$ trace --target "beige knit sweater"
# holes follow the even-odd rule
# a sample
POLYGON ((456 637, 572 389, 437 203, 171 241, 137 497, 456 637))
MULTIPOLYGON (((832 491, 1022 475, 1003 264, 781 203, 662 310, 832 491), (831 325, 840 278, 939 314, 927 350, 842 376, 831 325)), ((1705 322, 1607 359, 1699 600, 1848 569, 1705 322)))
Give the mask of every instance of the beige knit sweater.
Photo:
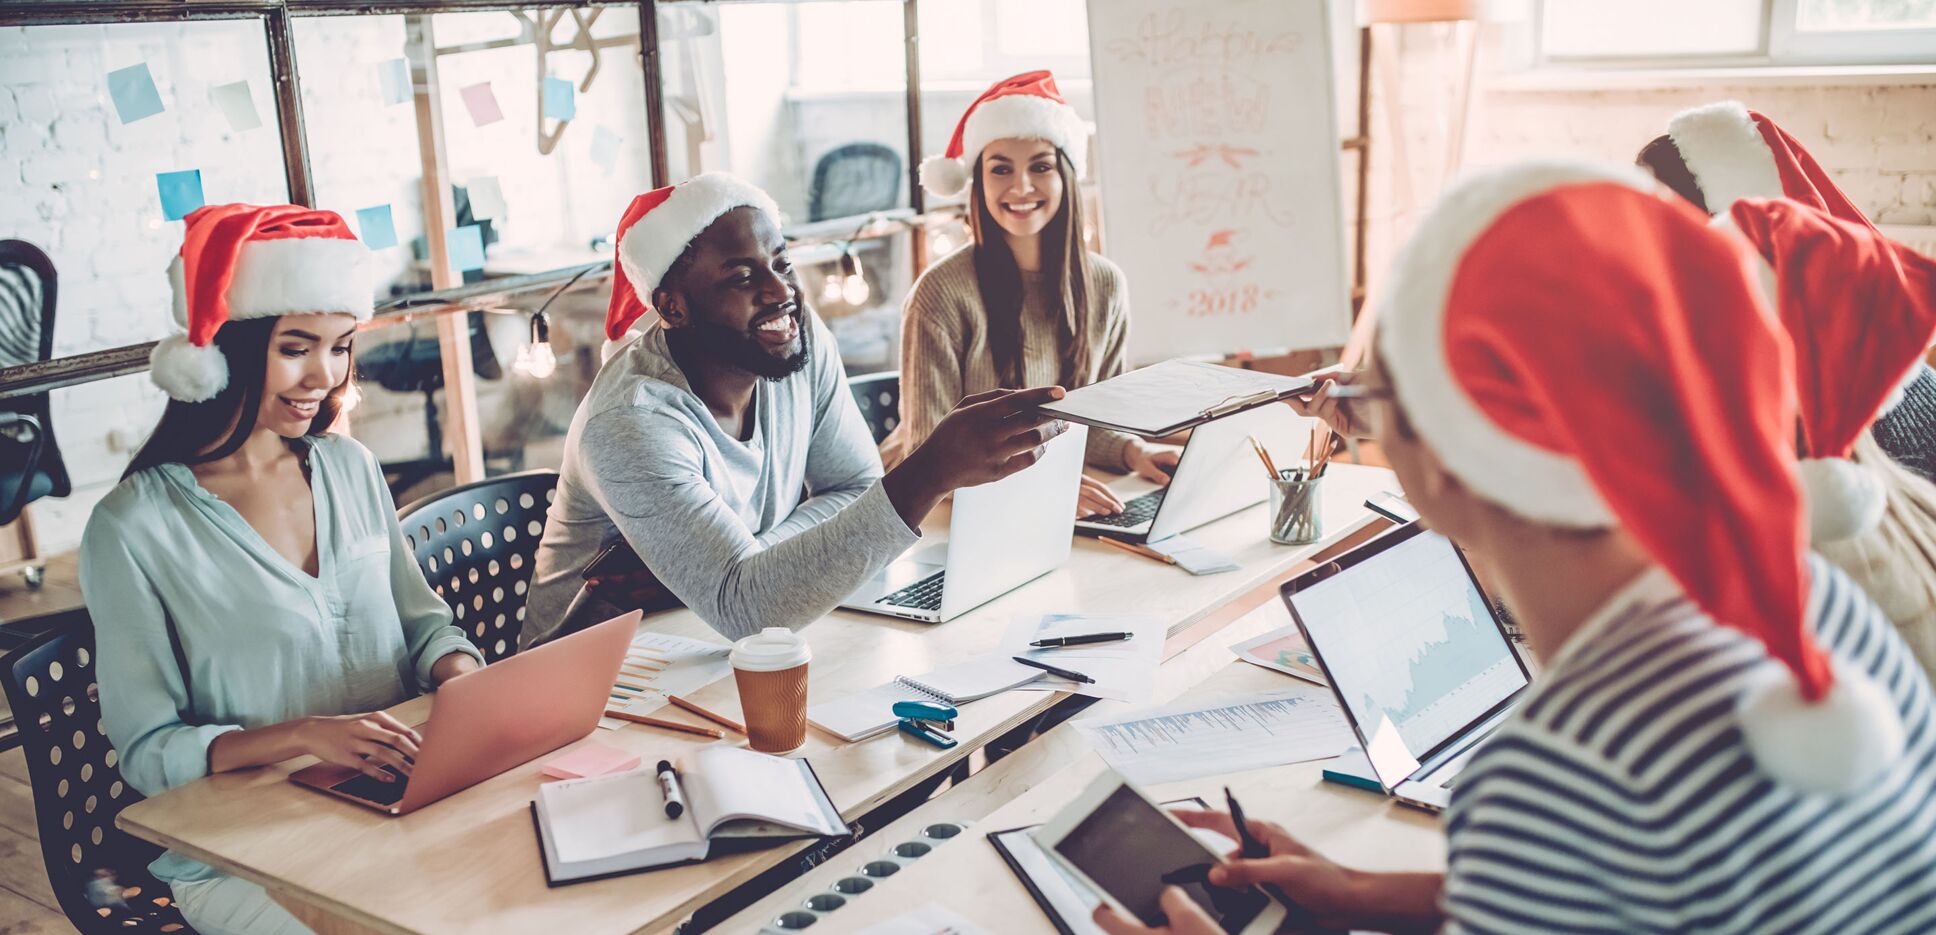
MULTIPOLYGON (((931 265, 914 285, 905 303, 902 336, 900 423, 882 445, 883 460, 890 469, 929 436, 937 423, 964 397, 1001 387, 992 350, 988 346, 987 320, 976 277, 972 243, 931 265)), ((1123 373, 1129 325, 1126 283, 1121 270, 1106 258, 1091 253, 1090 334, 1096 345, 1089 364, 1090 371, 1072 383, 1085 385, 1123 373)), ((1060 379, 1059 334, 1060 304, 1044 274, 1023 272, 1023 377, 1026 387, 1053 385, 1060 379)), ((1132 437, 1120 433, 1090 429, 1086 462, 1101 469, 1127 473, 1126 453, 1132 437)))

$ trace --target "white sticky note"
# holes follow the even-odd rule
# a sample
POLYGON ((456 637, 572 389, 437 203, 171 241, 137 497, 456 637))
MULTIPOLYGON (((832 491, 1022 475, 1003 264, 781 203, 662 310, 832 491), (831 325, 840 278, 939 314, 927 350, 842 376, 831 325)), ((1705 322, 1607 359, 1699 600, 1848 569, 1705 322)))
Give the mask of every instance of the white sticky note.
POLYGON ((590 157, 594 164, 609 174, 616 165, 621 137, 615 132, 604 126, 597 126, 594 131, 591 144, 590 157))
POLYGON ((233 131, 241 132, 262 127, 262 121, 254 105, 248 82, 244 80, 212 87, 209 92, 211 101, 223 112, 233 131))
POLYGON ((501 218, 506 214, 506 207, 499 180, 495 177, 479 177, 469 181, 466 186, 469 194, 472 221, 501 218))

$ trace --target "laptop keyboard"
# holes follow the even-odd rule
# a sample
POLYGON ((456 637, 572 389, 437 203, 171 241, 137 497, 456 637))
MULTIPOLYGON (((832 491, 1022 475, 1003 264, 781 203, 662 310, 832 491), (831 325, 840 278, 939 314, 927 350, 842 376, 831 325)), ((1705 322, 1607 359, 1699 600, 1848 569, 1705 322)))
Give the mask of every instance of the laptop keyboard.
POLYGON ((920 580, 881 599, 881 603, 897 606, 938 612, 941 605, 945 570, 920 580))
POLYGON ((1110 526, 1121 528, 1132 528, 1151 522, 1163 501, 1167 488, 1161 488, 1130 499, 1126 502, 1123 510, 1115 514, 1094 516, 1084 519, 1085 523, 1110 526))
POLYGON ((360 774, 330 787, 331 791, 337 792, 385 806, 391 806, 402 799, 409 779, 390 767, 384 767, 385 771, 396 777, 395 782, 385 782, 360 774))

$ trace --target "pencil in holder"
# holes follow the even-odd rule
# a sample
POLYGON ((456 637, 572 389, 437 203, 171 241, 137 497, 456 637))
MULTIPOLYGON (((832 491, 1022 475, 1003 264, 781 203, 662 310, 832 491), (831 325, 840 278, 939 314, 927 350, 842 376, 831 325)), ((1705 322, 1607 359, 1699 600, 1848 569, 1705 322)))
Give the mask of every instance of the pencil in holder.
POLYGON ((1288 545, 1304 545, 1317 542, 1323 534, 1320 507, 1323 476, 1310 477, 1304 471, 1281 471, 1271 483, 1269 502, 1270 529, 1269 538, 1274 543, 1288 545))

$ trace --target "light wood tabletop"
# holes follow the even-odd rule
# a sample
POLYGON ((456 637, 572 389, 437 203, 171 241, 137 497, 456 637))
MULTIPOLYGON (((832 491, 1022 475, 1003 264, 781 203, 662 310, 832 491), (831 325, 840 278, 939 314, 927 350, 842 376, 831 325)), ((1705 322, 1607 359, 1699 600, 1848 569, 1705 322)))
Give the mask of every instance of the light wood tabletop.
MULTIPOLYGON (((390 818, 285 782, 290 772, 314 761, 306 757, 263 768, 207 777, 127 808, 116 819, 121 829, 262 886, 321 935, 337 932, 661 932, 766 870, 797 859, 808 842, 652 872, 549 889, 544 881, 528 807, 549 754, 407 816, 390 818)), ((1204 577, 1079 538, 1066 565, 950 623, 934 625, 835 611, 802 631, 813 649, 808 696, 815 704, 995 649, 1008 622, 1018 615, 1061 612, 1150 614, 1162 618, 1175 635, 1210 620, 1231 601, 1276 579, 1319 549, 1269 544, 1261 504, 1191 532, 1190 538, 1229 555, 1241 569, 1204 577)), ((892 733, 849 745, 813 730, 803 751, 844 816, 853 820, 956 763, 986 742, 1040 714, 1062 696, 1054 692, 1011 692, 963 706, 955 734, 961 745, 945 752, 892 733)), ((1378 523, 1357 506, 1372 493, 1397 486, 1389 471, 1340 465, 1325 496, 1331 538, 1378 523)), ((709 741, 634 724, 591 738, 651 759, 680 755, 709 741)), ((682 610, 647 617, 643 629, 717 640, 696 615, 682 610)), ((688 696, 697 704, 743 720, 730 677, 688 696)), ((422 723, 431 703, 426 696, 391 709, 405 723, 422 723)), ((945 539, 945 509, 924 524, 929 542, 945 539)))
MULTIPOLYGON (((989 766, 946 795, 927 802, 827 865, 813 870, 726 921, 715 930, 733 935, 752 935, 854 872, 860 865, 936 823, 966 823, 969 828, 855 897, 811 927, 812 932, 854 932, 933 903, 942 905, 988 931, 1009 935, 1056 935, 1056 928, 987 839, 988 834, 1045 822, 1107 767, 1070 721, 989 766)), ((1321 780, 1322 762, 1310 762, 1152 786, 1147 789, 1160 802, 1195 797, 1222 809, 1224 787, 1228 784, 1251 818, 1277 822, 1306 845, 1352 868, 1387 871, 1443 871, 1445 863, 1444 839, 1436 817, 1398 804, 1379 794, 1339 786, 1321 780)), ((1215 672, 1177 697, 1183 700, 1281 688, 1296 683, 1291 677, 1232 660, 1227 645, 1275 625, 1277 621, 1252 622, 1257 614, 1187 652, 1163 673, 1171 683, 1215 665, 1215 672)), ((1074 719, 1108 718, 1120 707, 1099 705, 1074 719)))

